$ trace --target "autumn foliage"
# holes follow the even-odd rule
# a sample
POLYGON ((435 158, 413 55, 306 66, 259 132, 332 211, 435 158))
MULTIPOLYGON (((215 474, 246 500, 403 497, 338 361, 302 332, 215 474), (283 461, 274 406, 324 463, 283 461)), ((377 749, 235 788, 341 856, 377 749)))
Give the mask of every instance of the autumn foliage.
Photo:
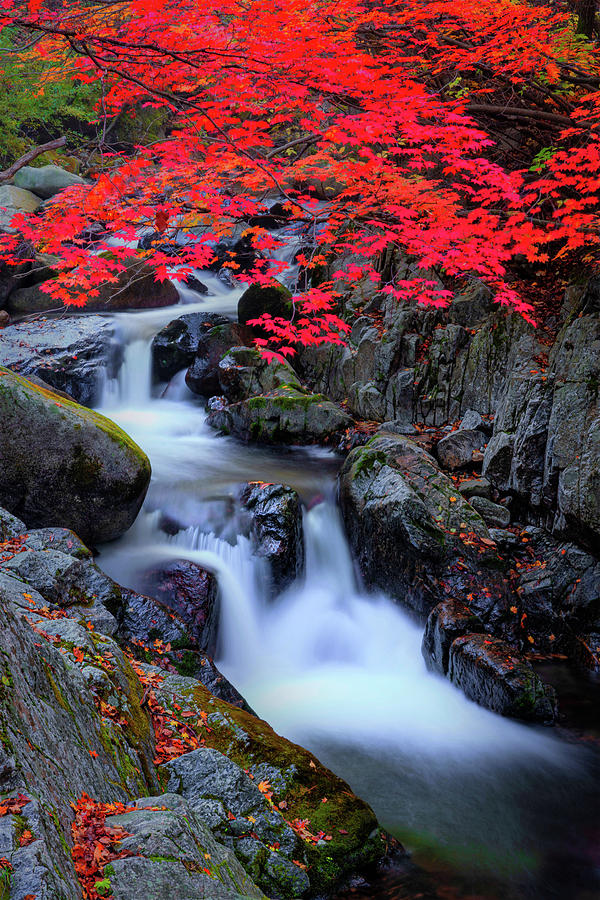
MULTIPOLYGON (((266 323, 276 346, 288 353, 296 344, 338 340, 346 327, 336 315, 336 299, 355 281, 370 278, 392 297, 445 307, 466 278, 475 274, 491 287, 498 302, 529 316, 532 310, 519 291, 518 266, 551 266, 557 259, 594 265, 598 256, 598 193, 600 186, 600 77, 597 48, 577 33, 569 6, 497 0, 466 4, 458 0, 212 0, 126 0, 118 3, 5 1, 0 18, 25 66, 33 59, 47 62, 48 77, 99 83, 98 145, 90 161, 91 184, 64 192, 39 215, 13 223, 40 249, 60 255, 62 271, 46 288, 65 302, 81 306, 102 281, 112 281, 143 259, 153 264, 157 278, 182 277, 212 261, 215 241, 241 221, 252 223, 248 233, 262 257, 273 258, 279 239, 251 221, 277 196, 302 229, 302 245, 298 260, 313 284, 298 293, 295 320, 266 323), (111 145, 111 124, 119 114, 134 117, 147 107, 163 111, 165 138, 123 149, 111 145), (322 281, 322 266, 336 255, 348 261, 333 281, 322 281), (153 229, 162 239, 143 251, 134 247, 141 229, 153 229), (102 239, 90 246, 89 223, 104 227, 102 239), (178 231, 188 236, 184 247, 169 246, 178 231), (117 235, 134 246, 113 245, 117 235)), ((282 266, 261 261, 242 278, 265 284, 282 266)), ((6 239, 5 256, 13 255, 16 239, 6 239)))

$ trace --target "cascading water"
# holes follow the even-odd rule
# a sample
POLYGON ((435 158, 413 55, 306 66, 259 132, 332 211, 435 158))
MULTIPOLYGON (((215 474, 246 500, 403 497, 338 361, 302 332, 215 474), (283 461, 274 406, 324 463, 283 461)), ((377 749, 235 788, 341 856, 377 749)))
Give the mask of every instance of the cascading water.
POLYGON ((141 573, 158 561, 185 557, 216 572, 221 591, 220 667, 253 707, 279 731, 313 750, 373 805, 383 823, 414 845, 429 844, 466 869, 486 861, 525 891, 513 896, 565 896, 536 887, 557 843, 549 824, 555 814, 571 824, 570 811, 588 788, 584 757, 545 732, 507 721, 471 703, 446 680, 428 674, 420 654, 421 629, 385 597, 368 595, 358 581, 337 510, 332 499, 336 458, 321 450, 282 453, 243 446, 208 429, 202 404, 186 389, 181 372, 168 386, 151 386, 150 345, 153 335, 175 316, 196 310, 234 313, 240 291, 227 292, 220 284, 220 296, 173 308, 117 315, 117 333, 125 348, 118 381, 106 383, 102 410, 126 429, 150 456, 154 477, 143 511, 128 535, 103 549, 98 561, 109 575, 134 588, 141 573), (266 596, 264 563, 253 557, 249 540, 237 532, 227 501, 234 484, 259 480, 290 483, 309 502, 321 497, 304 515, 305 573, 275 602, 266 596), (174 537, 160 530, 165 515, 182 526, 174 537))

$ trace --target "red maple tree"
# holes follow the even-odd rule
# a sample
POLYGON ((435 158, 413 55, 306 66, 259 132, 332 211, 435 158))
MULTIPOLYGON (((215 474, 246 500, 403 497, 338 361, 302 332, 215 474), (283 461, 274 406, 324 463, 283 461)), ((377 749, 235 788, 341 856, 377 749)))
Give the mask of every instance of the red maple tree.
MULTIPOLYGON (((312 285, 298 294, 294 321, 262 319, 273 345, 286 354, 297 345, 341 340, 347 325, 335 314, 338 297, 355 281, 368 278, 393 297, 444 307, 465 278, 477 276, 490 286, 498 303, 531 316, 513 275, 514 262, 542 265, 575 255, 593 265, 598 255, 598 193, 600 186, 600 77, 597 48, 578 33, 572 11, 556 2, 532 5, 518 0, 481 0, 475 5, 453 0, 174 0, 73 0, 2 0, 0 21, 25 65, 47 63, 49 77, 101 83, 98 113, 101 134, 88 184, 65 190, 39 214, 12 222, 37 248, 59 255, 61 272, 44 287, 63 302, 81 306, 106 282, 143 260, 154 265, 157 279, 182 278, 213 259, 215 241, 243 222, 259 254, 271 258, 280 243, 276 235, 253 223, 275 196, 302 226, 303 244, 298 259, 312 285), (123 150, 109 147, 110 124, 118 115, 134 115, 146 106, 162 110, 166 124, 165 139, 123 150), (347 261, 332 281, 319 281, 315 274, 334 256, 347 261), (161 238, 142 250, 133 247, 142 229, 152 229, 161 238), (102 224, 102 238, 90 247, 89 223, 102 224), (183 246, 168 243, 183 233, 188 237, 183 246), (400 254, 407 265, 385 265, 400 254)), ((242 276, 248 282, 269 283, 283 264, 260 261, 242 276)), ((14 257, 18 237, 4 237, 4 259, 14 257)))

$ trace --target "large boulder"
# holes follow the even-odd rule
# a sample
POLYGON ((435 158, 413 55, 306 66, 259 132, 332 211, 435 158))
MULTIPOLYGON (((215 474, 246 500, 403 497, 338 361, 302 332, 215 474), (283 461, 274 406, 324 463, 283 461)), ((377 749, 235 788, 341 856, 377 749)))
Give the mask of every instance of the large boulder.
POLYGON ((453 470, 462 468, 471 467, 482 460, 481 450, 486 442, 486 437, 482 432, 476 429, 460 429, 445 436, 438 443, 436 449, 437 456, 442 466, 453 470))
MULTIPOLYGON (((156 280, 155 273, 151 266, 141 261, 136 261, 117 276, 115 281, 105 281, 96 286, 97 294, 86 299, 85 307, 88 312, 106 312, 118 310, 155 308, 173 305, 179 303, 179 295, 173 283, 168 280, 160 282, 156 280)), ((12 315, 24 315, 52 310, 63 310, 63 302, 42 289, 43 285, 50 283, 47 281, 42 284, 36 284, 13 291, 7 300, 6 307, 12 315)))
POLYGON ((460 494, 452 480, 442 473, 433 457, 407 437, 381 433, 349 454, 340 473, 340 500, 349 539, 367 583, 383 590, 425 617, 437 603, 449 596, 462 596, 473 591, 477 599, 472 609, 487 622, 505 617, 507 603, 506 590, 498 570, 501 564, 486 526, 481 517, 460 494))
POLYGON ((14 181, 20 188, 31 191, 44 199, 49 199, 66 188, 76 185, 81 185, 85 183, 83 178, 56 165, 51 164, 40 167, 25 166, 16 173, 14 181))
POLYGON ((190 366, 194 360, 200 339, 207 331, 216 326, 228 324, 230 320, 220 314, 199 312, 187 314, 175 319, 162 329, 153 339, 152 346, 153 374, 155 378, 161 381, 168 381, 179 371, 190 366))
POLYGON ((0 503, 31 526, 58 525, 72 529, 86 542, 96 543, 115 539, 129 528, 137 516, 150 482, 150 463, 141 449, 115 424, 103 416, 31 383, 7 369, 0 367, 0 503))
POLYGON ((468 634, 456 639, 450 647, 448 676, 470 699, 502 715, 548 724, 552 724, 556 715, 556 698, 553 689, 540 680, 529 663, 505 641, 482 634, 468 634))
POLYGON ((99 403, 105 378, 116 376, 120 359, 114 345, 114 325, 111 319, 94 315, 85 315, 18 323, 0 332, 0 364, 26 377, 36 376, 58 391, 66 391, 78 402, 89 407, 99 403))
POLYGON ((210 412, 207 420, 208 424, 226 433, 235 435, 243 440, 267 443, 327 443, 342 435, 353 423, 351 417, 323 395, 311 394, 295 387, 283 386, 259 396, 228 405, 224 404, 210 412))
POLYGON ((222 358, 232 347, 242 345, 249 345, 253 343, 253 334, 250 328, 231 322, 225 324, 217 325, 201 335, 197 346, 195 358, 186 375, 186 385, 194 392, 206 397, 212 396, 219 393, 220 388, 218 367, 222 358))

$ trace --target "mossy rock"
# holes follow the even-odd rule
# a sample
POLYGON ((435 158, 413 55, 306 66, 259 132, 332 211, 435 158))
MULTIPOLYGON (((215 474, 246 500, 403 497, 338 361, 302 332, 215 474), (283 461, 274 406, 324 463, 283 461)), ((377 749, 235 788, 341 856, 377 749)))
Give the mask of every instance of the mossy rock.
POLYGON ((289 290, 282 285, 262 286, 254 284, 248 287, 238 302, 238 319, 241 324, 246 324, 251 320, 259 318, 262 314, 267 313, 275 318, 290 319, 292 311, 292 295, 289 290))
POLYGON ((97 543, 117 538, 129 528, 137 516, 149 484, 151 472, 149 460, 133 440, 114 423, 102 415, 32 383, 0 366, 0 503, 32 527, 59 526, 71 529, 87 543, 97 543))
POLYGON ((216 749, 254 776, 256 782, 267 780, 273 791, 272 799, 275 806, 284 803, 284 816, 289 823, 297 819, 308 821, 307 827, 312 834, 323 832, 332 839, 306 843, 306 856, 312 893, 329 893, 344 877, 375 864, 385 856, 385 850, 375 815, 369 806, 353 794, 348 785, 326 768, 308 751, 280 736, 264 721, 215 697, 202 685, 192 679, 168 674, 156 690, 158 700, 179 715, 192 711, 199 718, 187 717, 183 720, 189 725, 196 726, 205 746, 216 749), (206 713, 209 728, 202 727, 202 713, 206 713))
POLYGON ((282 386, 266 393, 212 411, 207 420, 209 424, 225 432, 238 436, 244 440, 268 443, 327 443, 334 440, 353 424, 352 418, 324 395, 312 394, 295 384, 282 386))

